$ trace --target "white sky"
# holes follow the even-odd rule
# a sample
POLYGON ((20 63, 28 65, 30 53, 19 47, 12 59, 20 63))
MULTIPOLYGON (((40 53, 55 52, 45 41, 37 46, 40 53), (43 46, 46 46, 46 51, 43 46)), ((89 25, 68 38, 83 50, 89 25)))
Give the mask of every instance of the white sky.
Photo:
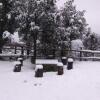
MULTIPOLYGON (((87 22, 92 29, 92 31, 97 33, 100 34, 100 26, 99 28, 100 24, 100 10, 99 12, 100 8, 100 0, 75 0, 75 5, 77 6, 77 10, 86 10, 85 17, 87 21, 87 22)), ((62 4, 67 0, 58 0, 58 3, 57 3, 60 7, 64 5, 62 4)))

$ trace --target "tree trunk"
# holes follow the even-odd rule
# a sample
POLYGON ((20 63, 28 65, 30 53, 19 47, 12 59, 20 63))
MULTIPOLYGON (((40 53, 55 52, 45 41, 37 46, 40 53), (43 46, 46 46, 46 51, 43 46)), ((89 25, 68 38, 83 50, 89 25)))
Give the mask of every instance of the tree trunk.
POLYGON ((0 38, 0 55, 2 53, 3 41, 1 35, 0 38))
POLYGON ((36 44, 37 36, 35 34, 33 38, 34 38, 34 50, 33 55, 31 59, 31 62, 34 64, 36 64, 36 44))

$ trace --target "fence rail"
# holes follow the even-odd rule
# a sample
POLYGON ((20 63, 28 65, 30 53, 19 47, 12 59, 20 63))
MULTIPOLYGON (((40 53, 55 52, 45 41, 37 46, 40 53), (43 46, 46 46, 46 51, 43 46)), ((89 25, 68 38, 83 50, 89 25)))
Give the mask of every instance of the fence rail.
MULTIPOLYGON (((49 50, 45 49, 37 49, 36 52, 37 58, 59 58, 60 57, 61 59, 62 56, 69 57, 73 57, 73 58, 81 61, 84 60, 100 60, 100 51, 88 50, 67 50, 69 49, 64 50, 58 49, 60 50, 53 49, 49 50), (63 52, 63 56, 62 54, 63 52)), ((15 46, 11 47, 13 46, 9 46, 7 47, 3 47, 4 55, 5 53, 5 51, 12 52, 14 53, 12 54, 17 54, 22 55, 28 57, 34 56, 33 53, 34 51, 31 46, 31 48, 28 48, 24 46, 15 46)))

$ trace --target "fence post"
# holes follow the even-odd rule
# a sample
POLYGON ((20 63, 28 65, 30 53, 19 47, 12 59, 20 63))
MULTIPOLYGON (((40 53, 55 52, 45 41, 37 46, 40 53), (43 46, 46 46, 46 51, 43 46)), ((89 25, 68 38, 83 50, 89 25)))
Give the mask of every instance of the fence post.
POLYGON ((24 53, 24 50, 22 45, 21 50, 21 55, 25 54, 24 53))
MULTIPOLYGON (((92 56, 93 54, 93 57, 95 57, 95 53, 93 52, 92 56)), ((95 61, 95 58, 93 58, 93 61, 95 61)))
POLYGON ((67 68, 69 70, 73 69, 73 59, 72 58, 68 58, 68 59, 67 63, 68 61, 67 68))
POLYGON ((15 54, 17 54, 17 47, 15 45, 15 54))
POLYGON ((80 61, 82 61, 82 50, 81 52, 82 48, 80 48, 80 61))
POLYGON ((29 49, 30 47, 28 43, 26 47, 27 55, 29 55, 30 51, 29 49))

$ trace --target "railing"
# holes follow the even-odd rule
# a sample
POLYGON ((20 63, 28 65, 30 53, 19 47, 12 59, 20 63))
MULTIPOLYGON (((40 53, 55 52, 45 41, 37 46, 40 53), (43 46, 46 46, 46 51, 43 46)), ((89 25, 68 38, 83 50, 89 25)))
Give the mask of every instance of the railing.
MULTIPOLYGON (((64 50, 58 49, 60 50, 52 49, 51 50, 45 49, 37 49, 36 52, 37 58, 45 58, 45 59, 49 58, 53 59, 51 58, 57 58, 57 59, 62 57, 63 56, 68 57, 72 57, 76 60, 81 60, 79 61, 86 60, 100 60, 100 51, 86 50, 64 50)), ((4 46, 3 51, 13 52, 13 54, 19 54, 25 56, 30 56, 28 57, 34 56, 33 54, 34 50, 31 48, 27 48, 24 46, 16 46, 12 47, 8 46, 10 47, 5 47, 4 46)))

